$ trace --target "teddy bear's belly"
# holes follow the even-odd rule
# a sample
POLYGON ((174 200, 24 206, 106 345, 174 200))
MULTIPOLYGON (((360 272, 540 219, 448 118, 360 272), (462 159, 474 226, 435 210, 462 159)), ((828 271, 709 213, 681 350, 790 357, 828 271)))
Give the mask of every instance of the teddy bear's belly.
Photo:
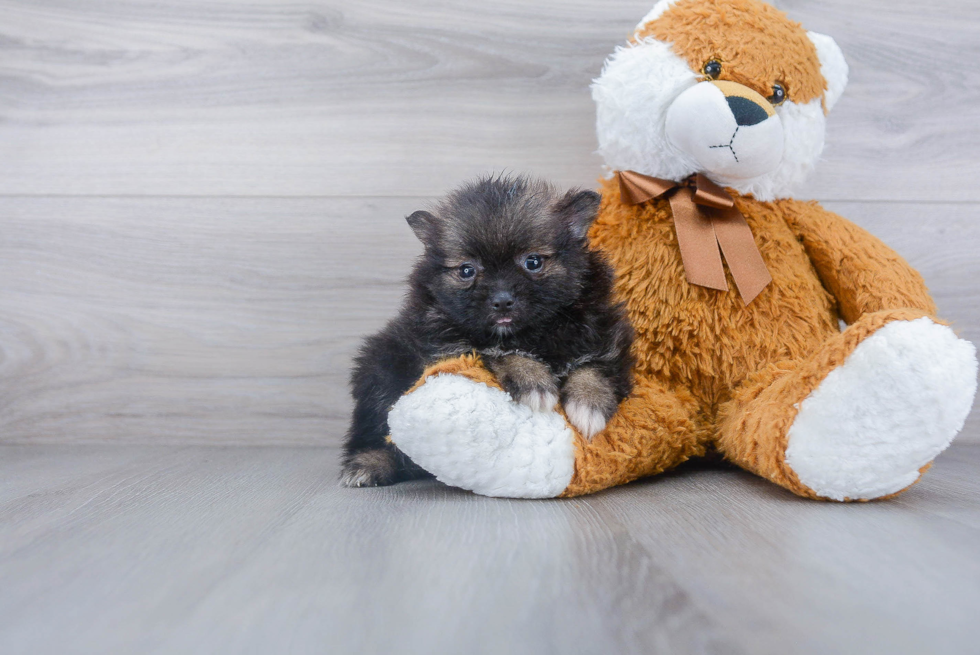
POLYGON ((774 281, 746 307, 728 273, 729 291, 724 292, 688 284, 671 222, 662 220, 611 224, 600 220, 592 232, 592 242, 605 250, 616 270, 618 295, 625 300, 636 334, 637 378, 653 377, 670 387, 686 387, 710 413, 731 396, 731 390, 750 375, 771 363, 805 358, 840 329, 835 302, 822 285, 804 249, 781 218, 747 219, 774 281))

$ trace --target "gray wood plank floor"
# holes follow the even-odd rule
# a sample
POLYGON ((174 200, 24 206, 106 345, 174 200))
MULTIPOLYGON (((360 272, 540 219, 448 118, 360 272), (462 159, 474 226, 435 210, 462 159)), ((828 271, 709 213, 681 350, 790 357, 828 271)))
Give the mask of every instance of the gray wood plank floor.
POLYGON ((328 448, 92 446, 0 446, 0 651, 6 654, 87 653, 883 653, 975 653, 980 631, 975 612, 979 602, 980 445, 953 445, 923 482, 896 501, 847 505, 808 502, 739 470, 689 469, 588 497, 567 501, 516 501, 478 497, 430 481, 352 491, 336 486, 336 452, 328 448))

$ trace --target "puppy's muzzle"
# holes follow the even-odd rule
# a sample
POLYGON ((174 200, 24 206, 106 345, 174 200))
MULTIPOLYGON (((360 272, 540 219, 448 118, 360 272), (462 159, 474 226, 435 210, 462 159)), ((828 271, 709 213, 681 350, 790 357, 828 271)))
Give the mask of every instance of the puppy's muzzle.
POLYGON ((757 92, 743 85, 728 81, 709 81, 697 84, 683 92, 671 105, 666 115, 666 136, 673 146, 696 161, 701 172, 731 179, 748 179, 771 172, 781 163, 784 147, 784 137, 781 121, 772 104, 757 92))

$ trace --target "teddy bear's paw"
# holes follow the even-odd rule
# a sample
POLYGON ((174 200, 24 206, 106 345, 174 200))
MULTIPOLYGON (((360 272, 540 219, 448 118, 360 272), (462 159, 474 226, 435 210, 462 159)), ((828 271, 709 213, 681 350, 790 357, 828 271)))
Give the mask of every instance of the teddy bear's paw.
POLYGON ((489 496, 535 498, 555 497, 562 493, 570 482, 574 471, 574 436, 561 415, 553 411, 536 411, 514 401, 503 391, 459 375, 439 374, 429 378, 417 389, 399 400, 389 413, 388 421, 392 442, 419 465, 445 483, 489 496))
POLYGON ((972 405, 977 386, 976 350, 971 343, 957 338, 951 329, 924 318, 889 323, 859 344, 840 367, 833 369, 811 394, 799 404, 799 411, 789 431, 785 461, 803 483, 820 496, 837 500, 873 499, 901 491, 918 480, 921 469, 946 448, 962 427, 972 405))

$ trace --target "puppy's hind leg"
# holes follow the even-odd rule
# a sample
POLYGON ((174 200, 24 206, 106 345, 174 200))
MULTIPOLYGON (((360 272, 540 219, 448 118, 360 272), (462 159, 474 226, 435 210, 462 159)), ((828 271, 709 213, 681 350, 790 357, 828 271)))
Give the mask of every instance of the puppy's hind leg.
POLYGON ((396 481, 398 466, 396 454, 390 448, 373 448, 353 453, 346 459, 341 476, 341 484, 346 487, 363 487, 384 486, 392 484, 396 481))
POLYGON ((423 478, 433 477, 417 465, 403 453, 393 446, 389 446, 363 449, 351 453, 345 458, 340 481, 343 487, 367 487, 386 486, 401 482, 423 478))

